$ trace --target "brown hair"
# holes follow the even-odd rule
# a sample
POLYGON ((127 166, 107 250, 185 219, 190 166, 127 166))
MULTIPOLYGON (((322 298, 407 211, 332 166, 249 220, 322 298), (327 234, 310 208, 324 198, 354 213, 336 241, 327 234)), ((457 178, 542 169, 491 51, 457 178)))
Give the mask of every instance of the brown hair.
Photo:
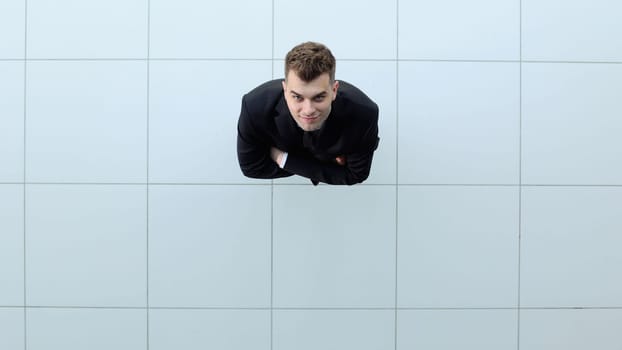
POLYGON ((324 73, 328 73, 332 83, 335 79, 336 61, 330 50, 325 45, 315 42, 306 42, 293 47, 287 54, 285 60, 285 78, 287 78, 289 71, 293 70, 299 78, 306 82, 310 82, 324 73))

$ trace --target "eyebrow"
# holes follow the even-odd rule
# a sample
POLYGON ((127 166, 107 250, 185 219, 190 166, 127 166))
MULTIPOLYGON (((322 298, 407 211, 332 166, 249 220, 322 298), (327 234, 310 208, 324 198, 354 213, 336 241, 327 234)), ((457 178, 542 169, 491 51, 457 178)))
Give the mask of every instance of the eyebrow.
MULTIPOLYGON (((321 97, 325 96, 327 93, 328 92, 325 91, 321 92, 312 97, 312 98, 321 97)), ((298 96, 303 96, 302 94, 295 92, 297 91, 291 90, 290 91, 291 93, 298 96)))

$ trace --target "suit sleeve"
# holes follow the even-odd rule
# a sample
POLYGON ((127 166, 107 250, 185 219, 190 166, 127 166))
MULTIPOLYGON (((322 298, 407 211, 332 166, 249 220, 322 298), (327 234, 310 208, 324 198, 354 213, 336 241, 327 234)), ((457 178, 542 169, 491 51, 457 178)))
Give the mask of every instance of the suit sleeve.
POLYGON ((306 177, 312 180, 337 185, 351 185, 363 182, 368 178, 372 164, 373 154, 379 142, 377 124, 371 126, 362 139, 361 151, 350 154, 346 154, 346 163, 344 166, 331 162, 323 162, 316 159, 295 154, 289 153, 284 169, 291 173, 306 177))
POLYGON ((240 116, 238 122, 237 149, 238 161, 243 174, 250 178, 270 179, 291 176, 292 174, 280 168, 270 157, 270 149, 271 145, 252 122, 252 117, 249 113, 246 106, 245 100, 243 98, 240 116))

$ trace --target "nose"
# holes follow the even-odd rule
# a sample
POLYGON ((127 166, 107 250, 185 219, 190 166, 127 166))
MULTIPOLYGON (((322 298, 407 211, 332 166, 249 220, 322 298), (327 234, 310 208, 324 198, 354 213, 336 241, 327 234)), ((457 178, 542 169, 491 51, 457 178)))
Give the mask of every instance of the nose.
POLYGON ((310 100, 304 100, 302 104, 302 109, 301 111, 304 116, 310 116, 314 114, 315 110, 315 109, 313 105, 310 100))

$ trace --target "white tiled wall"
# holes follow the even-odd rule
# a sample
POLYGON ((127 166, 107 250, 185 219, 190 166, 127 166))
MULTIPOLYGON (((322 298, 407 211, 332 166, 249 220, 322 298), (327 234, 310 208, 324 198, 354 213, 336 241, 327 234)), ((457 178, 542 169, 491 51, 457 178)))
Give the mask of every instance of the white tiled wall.
POLYGON ((0 44, 0 56, 3 60, 7 58, 14 59, 24 59, 25 39, 25 0, 3 0, 0 4, 0 44))
POLYGON ((24 304, 24 273, 23 269, 24 261, 24 191, 24 185, 6 184, 0 185, 0 281, 2 281, 2 288, 0 288, 0 305, 7 306, 19 306, 24 304))
POLYGON ((514 186, 406 186, 400 189, 398 207, 398 232, 399 236, 398 255, 398 307, 409 308, 516 308, 518 293, 518 188, 514 186))
POLYGON ((134 309, 107 309, 91 308, 79 309, 35 308, 26 310, 26 338, 27 348, 35 350, 44 349, 60 349, 77 350, 86 348, 95 350, 118 349, 123 350, 146 349, 147 340, 146 310, 134 309))
POLYGON ((150 189, 149 206, 149 277, 150 305, 156 307, 190 307, 269 308, 270 304, 271 190, 269 186, 240 186, 198 185, 188 186, 160 185, 150 189))
POLYGON ((26 299, 29 306, 73 306, 140 307, 146 304, 146 205, 146 185, 40 185, 26 185, 26 260, 26 299))
POLYGON ((360 349, 364 350, 381 349, 394 349, 395 317, 393 310, 279 310, 274 312, 274 330, 273 349, 280 350, 298 349, 303 350, 326 349, 360 349))
POLYGON ((428 309, 424 310, 398 310, 397 349, 441 349, 446 350, 457 349, 512 350, 517 349, 517 311, 509 309, 482 309, 478 310, 462 309, 440 309, 434 310, 428 309))
POLYGON ((32 59, 62 58, 117 59, 143 58, 147 55, 148 39, 148 1, 142 0, 75 1, 69 0, 27 0, 27 58, 32 59))
POLYGON ((3 96, 0 100, 0 165, 0 182, 18 182, 23 181, 24 171, 24 63, 17 61, 6 61, 0 60, 0 96, 3 96))
POLYGON ((518 184, 519 180, 520 84, 520 63, 480 62, 429 62, 407 61, 399 64, 398 140, 399 184, 518 184))
POLYGON ((35 61, 27 63, 26 98, 26 140, 25 145, 26 181, 31 182, 146 183, 147 168, 147 63, 139 61, 73 61, 61 60, 57 61, 35 61))
POLYGON ((615 0, 553 0, 331 1, 239 0, 214 2, 194 0, 71 1, 7 0, 0 1, 0 348, 4 350, 41 349, 419 349, 622 349, 622 135, 622 3, 615 0), (313 186, 300 176, 272 181, 244 179, 237 166, 235 142, 241 95, 265 80, 282 77, 283 56, 294 45, 308 39, 327 43, 338 59, 337 77, 363 88, 380 106, 380 143, 368 182, 353 187, 313 186))
POLYGON ((451 60, 510 60, 515 61, 520 58, 520 1, 512 0, 473 0, 469 1, 455 0, 438 0, 434 1, 412 0, 399 1, 399 59, 451 60))

